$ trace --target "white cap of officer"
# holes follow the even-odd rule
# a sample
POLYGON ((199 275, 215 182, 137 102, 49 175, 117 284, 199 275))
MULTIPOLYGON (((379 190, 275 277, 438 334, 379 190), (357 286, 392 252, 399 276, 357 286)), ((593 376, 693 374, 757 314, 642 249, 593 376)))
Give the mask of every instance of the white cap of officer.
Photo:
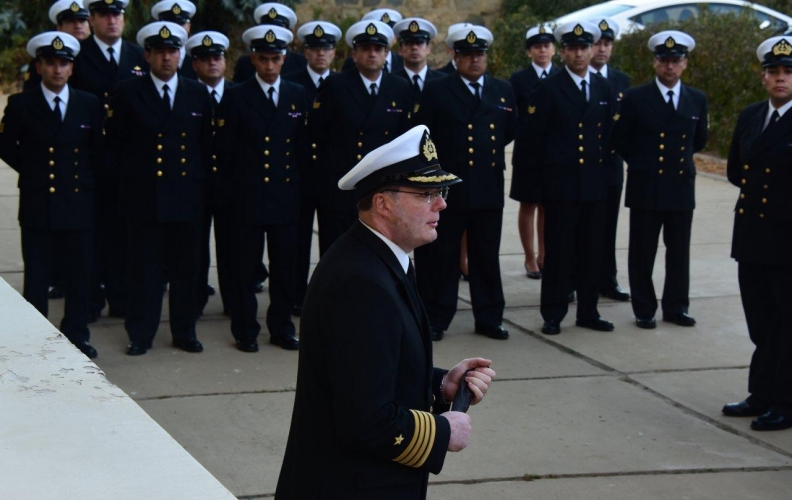
POLYGON ((397 10, 383 8, 373 10, 366 14, 361 19, 361 21, 376 20, 388 24, 389 27, 393 28, 395 24, 403 19, 403 17, 397 10))
POLYGON ((125 11, 125 7, 129 4, 129 0, 84 0, 86 6, 91 13, 96 12, 111 12, 123 14, 125 11))
POLYGON ((282 4, 275 2, 268 2, 261 5, 254 10, 254 18, 260 25, 274 25, 289 29, 297 25, 297 15, 292 9, 282 4))
POLYGON ((526 32, 525 39, 525 47, 530 49, 533 45, 547 43, 555 43, 556 41, 553 32, 553 28, 548 24, 542 24, 531 28, 526 32))
POLYGON ((393 30, 397 37, 403 42, 425 42, 428 43, 437 36, 437 28, 430 22, 422 18, 412 17, 401 20, 393 26, 393 30))
POLYGON ((600 17, 596 18, 590 19, 590 22, 596 25, 600 29, 601 33, 601 38, 608 39, 612 41, 616 40, 620 32, 619 26, 613 19, 606 17, 600 17))
POLYGON ((288 44, 292 42, 293 38, 293 34, 289 29, 274 25, 261 25, 250 28, 243 33, 243 39, 246 45, 250 47, 250 52, 284 52, 288 44))
POLYGON ((224 55, 229 47, 230 43, 229 39, 223 34, 216 31, 203 31, 190 36, 185 45, 185 50, 195 58, 213 55, 224 55))
POLYGON ((146 49, 154 47, 162 47, 181 48, 184 43, 186 43, 188 36, 186 30, 181 26, 175 23, 167 21, 156 21, 144 26, 138 32, 136 38, 137 43, 146 49))
POLYGON ((688 53, 694 49, 696 45, 695 40, 689 35, 683 32, 674 30, 667 30, 656 34, 649 38, 647 45, 649 49, 653 51, 656 57, 686 57, 688 53))
POLYGON ((30 56, 37 59, 41 57, 53 57, 70 61, 73 61, 75 57, 80 51, 80 44, 78 40, 68 33, 57 31, 49 31, 35 36, 29 40, 27 47, 27 51, 30 56))
POLYGON ((436 148, 430 137, 429 130, 425 125, 419 125, 406 132, 392 141, 368 153, 360 162, 338 181, 338 187, 342 190, 355 190, 356 197, 360 199, 386 186, 395 185, 428 189, 446 187, 463 181, 454 174, 442 171, 436 148))
POLYGON ((374 44, 389 47, 390 43, 394 36, 393 31, 390 26, 380 21, 372 20, 360 21, 352 25, 348 30, 345 36, 345 40, 350 47, 354 48, 358 45, 365 44, 374 44))
POLYGON ((297 36, 302 43, 307 47, 324 47, 329 48, 334 46, 342 37, 342 32, 340 28, 334 24, 326 21, 312 21, 302 25, 297 32, 297 36))
POLYGON ((450 34, 458 29, 465 28, 470 28, 474 26, 474 24, 466 22, 461 22, 463 23, 456 23, 449 26, 447 33, 447 37, 451 35, 450 34))
POLYGON ((756 54, 761 63, 763 68, 774 66, 792 66, 792 37, 786 36, 776 36, 768 39, 761 43, 757 49, 756 54))
POLYGON ((50 8, 48 14, 49 19, 53 24, 58 25, 68 20, 75 19, 89 19, 89 11, 84 7, 83 0, 57 0, 50 8))
POLYGON ((588 21, 569 21, 555 28, 554 34, 555 38, 559 41, 562 46, 573 45, 591 45, 598 42, 601 36, 601 31, 597 25, 588 21))
POLYGON ((493 35, 488 29, 481 26, 471 25, 471 27, 458 29, 450 33, 446 39, 446 43, 448 47, 453 49, 457 52, 472 51, 486 51, 494 39, 493 35))
POLYGON ((189 23, 191 19, 195 14, 197 10, 195 4, 188 0, 161 0, 152 6, 151 11, 151 15, 155 20, 170 21, 179 24, 184 24, 189 23))

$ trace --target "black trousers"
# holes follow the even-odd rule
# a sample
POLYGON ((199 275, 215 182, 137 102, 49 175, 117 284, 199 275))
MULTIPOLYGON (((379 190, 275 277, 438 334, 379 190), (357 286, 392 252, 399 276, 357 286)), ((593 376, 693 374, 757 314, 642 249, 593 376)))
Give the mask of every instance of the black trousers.
POLYGON ((779 266, 739 262, 738 275, 742 301, 750 338, 756 347, 751 360, 748 389, 750 394, 769 404, 782 406, 792 411, 792 329, 789 325, 788 315, 789 299, 789 287, 792 282, 792 265, 779 266))
POLYGON ((208 295, 209 273, 211 265, 210 251, 212 222, 214 221, 214 229, 217 273, 218 277, 219 291, 225 312, 230 312, 233 292, 232 277, 233 271, 232 267, 233 263, 233 241, 232 210, 230 206, 222 207, 213 207, 207 206, 204 210, 203 219, 199 225, 199 246, 198 267, 196 283, 196 292, 197 312, 202 313, 208 301, 208 295))
POLYGON ((599 295, 606 203, 602 201, 576 202, 545 201, 545 259, 541 287, 540 311, 544 320, 562 322, 568 311, 568 299, 570 291, 577 290, 577 319, 585 321, 600 318, 597 307, 599 295))
POLYGON ((662 300, 662 311, 667 314, 687 313, 689 306, 689 282, 690 240, 693 211, 663 211, 630 209, 630 228, 628 258, 628 271, 633 310, 636 318, 650 318, 654 316, 658 306, 652 277, 661 229, 666 250, 665 268, 666 272, 662 300))
POLYGON ((459 280, 460 244, 463 233, 467 230, 469 281, 473 312, 476 323, 483 326, 497 327, 501 325, 505 303, 502 286, 499 259, 503 213, 503 208, 493 209, 468 209, 442 212, 437 230, 438 236, 436 242, 415 249, 415 258, 418 289, 432 325, 435 329, 447 330, 457 310, 459 280))
POLYGON ((235 240, 234 284, 235 296, 232 307, 231 331, 236 340, 252 340, 257 338, 261 328, 257 320, 258 304, 254 290, 261 264, 265 245, 265 238, 269 262, 269 285, 270 303, 266 318, 267 327, 272 337, 281 337, 295 334, 295 328, 291 318, 291 312, 294 305, 294 286, 295 240, 296 224, 260 225, 237 223, 234 236, 235 240))
POLYGON ((128 241, 126 219, 122 214, 119 205, 119 179, 97 178, 95 191, 96 223, 90 293, 91 311, 98 313, 104 308, 106 300, 110 314, 121 316, 125 315, 128 298, 127 264, 128 241))
POLYGON ((62 285, 65 296, 64 313, 59 329, 73 343, 89 341, 89 330, 87 326, 89 299, 89 280, 90 276, 93 235, 91 230, 81 230, 59 231, 33 229, 21 227, 22 254, 24 265, 24 280, 23 297, 44 316, 48 317, 48 299, 47 294, 54 261, 66 263, 62 268, 62 285))
POLYGON ((616 254, 616 245, 617 227, 621 203, 621 197, 623 188, 622 184, 608 186, 607 197, 605 203, 605 224, 603 238, 603 249, 601 271, 600 290, 609 290, 618 286, 617 275, 616 254))
POLYGON ((197 226, 198 220, 189 222, 130 224, 128 236, 129 296, 125 326, 131 342, 149 345, 154 338, 160 324, 163 299, 164 270, 168 272, 170 328, 174 340, 186 340, 195 338, 196 313, 195 308, 195 285, 197 254, 197 226))

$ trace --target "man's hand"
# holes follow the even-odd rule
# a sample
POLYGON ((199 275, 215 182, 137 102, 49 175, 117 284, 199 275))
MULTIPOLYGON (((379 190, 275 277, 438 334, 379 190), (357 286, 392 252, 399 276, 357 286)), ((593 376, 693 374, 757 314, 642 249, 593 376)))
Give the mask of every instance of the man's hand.
POLYGON ((483 398, 496 374, 490 367, 492 362, 483 358, 471 358, 463 360, 454 367, 447 373, 443 387, 443 398, 447 401, 453 401, 461 383, 467 383, 473 395, 472 405, 478 404, 483 398), (461 380, 466 371, 472 370, 464 380, 461 380))
POLYGON ((448 447, 448 451, 455 452, 461 451, 468 446, 471 432, 471 421, 469 416, 465 413, 453 411, 449 411, 440 415, 449 421, 451 434, 448 447))

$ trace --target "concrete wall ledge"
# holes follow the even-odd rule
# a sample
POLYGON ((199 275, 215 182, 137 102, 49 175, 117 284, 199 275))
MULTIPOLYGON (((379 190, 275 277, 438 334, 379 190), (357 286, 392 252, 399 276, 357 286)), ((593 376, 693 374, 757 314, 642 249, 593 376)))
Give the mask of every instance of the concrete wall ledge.
POLYGON ((79 351, 43 317, 4 281, 0 278, 0 499, 56 499, 111 498, 115 500, 166 499, 231 499, 235 497, 120 389, 108 381, 102 371, 79 351))

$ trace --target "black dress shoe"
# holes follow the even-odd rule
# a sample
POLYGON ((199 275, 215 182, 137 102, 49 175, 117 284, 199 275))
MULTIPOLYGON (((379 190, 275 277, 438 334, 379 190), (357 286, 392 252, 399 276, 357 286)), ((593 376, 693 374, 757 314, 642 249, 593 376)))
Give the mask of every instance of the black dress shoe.
POLYGON ((654 317, 646 318, 640 318, 636 317, 636 324, 639 328, 646 329, 656 329, 656 321, 654 317))
POLYGON ((573 291, 569 293, 568 299, 568 303, 571 303, 575 302, 576 298, 575 291, 573 291))
POLYGON ((212 285, 208 284, 206 286, 206 295, 209 296, 214 296, 216 293, 216 289, 212 285))
POLYGON ((542 278, 542 274, 541 271, 532 271, 529 269, 527 264, 524 264, 525 272, 526 270, 526 275, 529 279, 533 279, 538 280, 542 278))
POLYGON ((89 345, 87 341, 82 341, 75 344, 76 347, 86 356, 90 359, 97 358, 98 354, 95 348, 89 345))
POLYGON ((490 338, 498 340, 505 340, 509 338, 509 334, 507 330, 500 325, 494 327, 485 325, 477 324, 475 327, 475 333, 478 334, 484 335, 490 338))
POLYGON ((604 289, 600 291, 600 295, 604 297, 609 298, 613 300, 625 302, 630 300, 630 295, 623 291, 618 285, 608 289, 604 289))
POLYGON ((439 329, 431 328, 430 333, 430 337, 432 341, 439 341, 443 340, 444 336, 444 331, 439 329))
POLYGON ((144 355, 151 348, 151 344, 143 344, 139 343, 131 342, 128 346, 126 353, 127 355, 134 356, 144 355))
POLYGON ((561 333, 560 323, 555 320, 548 320, 544 322, 541 330, 543 334, 550 335, 557 335, 561 333))
POLYGON ((264 284, 262 280, 261 282, 257 282, 254 286, 254 293, 259 294, 263 292, 264 290, 264 284))
POLYGON ((199 353, 203 351, 203 346, 199 340, 195 339, 187 339, 179 340, 175 339, 172 341, 172 345, 177 348, 190 353, 199 353))
POLYGON ((300 306, 294 306, 292 310, 291 315, 296 317, 300 317, 302 313, 302 307, 300 306))
POLYGON ((591 329, 596 331, 609 332, 614 330, 614 326, 612 323, 602 319, 603 318, 598 318, 590 320, 576 320, 576 326, 583 328, 591 329))
POLYGON ((273 336, 270 337, 270 343, 278 346, 285 350, 298 350, 300 345, 299 340, 292 335, 290 333, 289 335, 281 336, 277 337, 273 336))
POLYGON ((95 323, 101 315, 101 311, 99 312, 89 312, 87 318, 87 323, 90 324, 95 323))
POLYGON ((257 340, 241 340, 237 339, 236 342, 236 348, 243 352, 254 353, 259 351, 259 346, 257 340))
POLYGON ((460 272, 460 278, 463 280, 461 281, 469 282, 469 275, 464 273, 460 272))
POLYGON ((782 430, 792 428, 792 414, 784 412, 771 408, 768 412, 751 421, 751 429, 758 431, 771 431, 782 430))
POLYGON ((694 326, 696 323, 695 319, 684 312, 675 313, 674 314, 668 313, 663 313, 663 321, 673 323, 679 326, 690 327, 694 326))
POLYGON ((60 287, 56 286, 50 286, 48 290, 48 299, 60 299, 64 298, 64 293, 62 289, 60 287))
POLYGON ((734 417, 739 417, 760 416, 765 414, 769 409, 768 405, 750 397, 747 399, 737 403, 726 404, 722 409, 722 413, 727 416, 734 417))

